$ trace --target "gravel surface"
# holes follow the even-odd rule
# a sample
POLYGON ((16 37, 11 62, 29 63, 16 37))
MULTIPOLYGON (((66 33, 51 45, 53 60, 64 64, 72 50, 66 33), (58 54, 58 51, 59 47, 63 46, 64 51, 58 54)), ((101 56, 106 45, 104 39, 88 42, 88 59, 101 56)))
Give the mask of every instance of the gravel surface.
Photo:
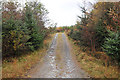
POLYGON ((65 34, 63 33, 57 33, 54 38, 48 51, 46 56, 44 58, 42 62, 43 63, 39 62, 36 66, 35 69, 32 70, 32 68, 28 75, 30 75, 32 79, 33 78, 89 78, 86 74, 81 68, 77 66, 73 59, 71 55, 71 51, 69 47, 69 42, 68 42, 65 34))

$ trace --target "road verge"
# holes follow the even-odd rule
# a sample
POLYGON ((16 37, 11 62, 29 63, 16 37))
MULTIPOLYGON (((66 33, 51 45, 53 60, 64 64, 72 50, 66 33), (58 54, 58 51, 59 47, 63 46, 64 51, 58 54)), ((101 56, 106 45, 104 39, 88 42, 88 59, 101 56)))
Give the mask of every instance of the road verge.
POLYGON ((68 38, 70 43, 72 48, 71 48, 73 52, 72 52, 74 56, 75 56, 77 61, 78 61, 81 68, 87 72, 88 72, 89 75, 94 78, 118 78, 119 76, 118 67, 117 66, 113 66, 111 65, 107 67, 103 65, 104 62, 100 59, 96 59, 95 57, 87 55, 87 53, 82 51, 81 48, 83 48, 78 45, 74 44, 74 40, 72 40, 69 36, 68 38))
MULTIPOLYGON (((2 78, 15 78, 24 77, 25 76, 24 73, 25 75, 28 71, 29 70, 36 64, 39 62, 37 61, 42 61, 42 59, 46 54, 47 51, 49 47, 51 42, 54 35, 55 34, 51 34, 49 35, 48 35, 44 41, 44 45, 43 48, 40 49, 32 53, 25 55, 22 56, 18 58, 12 58, 12 62, 9 62, 6 60, 3 61, 2 70, 2 78)), ((29 77, 31 76, 26 76, 29 77)))

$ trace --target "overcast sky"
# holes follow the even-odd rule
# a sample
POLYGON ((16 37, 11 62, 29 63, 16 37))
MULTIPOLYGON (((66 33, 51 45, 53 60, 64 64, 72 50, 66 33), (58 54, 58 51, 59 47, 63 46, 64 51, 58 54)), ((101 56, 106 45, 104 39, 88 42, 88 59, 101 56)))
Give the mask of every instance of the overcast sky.
MULTIPOLYGON (((75 24, 77 19, 77 15, 81 15, 81 11, 79 9, 78 5, 83 5, 83 0, 40 0, 45 6, 49 12, 48 17, 55 23, 57 23, 57 26, 67 26, 74 25, 75 24)), ((94 0, 90 0, 91 1, 89 2, 94 2, 94 0)), ((88 0, 86 0, 86 1, 90 1, 88 0)))
MULTIPOLYGON (((49 12, 48 16, 49 18, 52 22, 53 23, 57 23, 58 28, 60 26, 68 26, 76 24, 77 16, 80 15, 81 15, 81 13, 80 9, 78 5, 82 6, 83 4, 83 2, 84 0, 14 0, 19 2, 23 5, 24 5, 26 1, 39 1, 45 5, 45 7, 48 11, 49 12)), ((87 2, 93 2, 96 0, 85 0, 87 2)), ((3 0, 6 1, 15 1, 13 0, 3 0)))
MULTIPOLYGON (((94 2, 98 0, 17 0, 18 1, 22 3, 23 4, 27 1, 39 1, 43 3, 44 6, 45 4, 45 7, 48 11, 49 12, 48 16, 50 20, 51 18, 52 22, 57 23, 58 28, 60 26, 68 26, 76 24, 77 16, 82 14, 81 13, 79 6, 83 6, 83 2, 85 1, 86 3, 90 2, 92 3, 96 3, 94 2)), ((90 10, 91 8, 90 4, 87 4, 89 6, 85 6, 90 10)), ((105 0, 106 1, 116 1, 114 0, 105 0)), ((102 0, 100 0, 102 1, 104 1, 102 0)), ((118 1, 120 0, 116 0, 118 1)))

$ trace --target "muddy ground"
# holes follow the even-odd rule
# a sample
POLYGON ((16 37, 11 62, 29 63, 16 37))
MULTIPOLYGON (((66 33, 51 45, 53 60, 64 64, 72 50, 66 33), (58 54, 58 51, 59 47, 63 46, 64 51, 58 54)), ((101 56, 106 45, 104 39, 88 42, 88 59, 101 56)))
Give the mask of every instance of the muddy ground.
POLYGON ((34 68, 29 71, 27 75, 28 75, 32 78, 88 78, 88 75, 76 64, 75 59, 72 58, 75 56, 72 56, 72 52, 70 46, 70 45, 66 36, 64 33, 56 33, 49 49, 46 56, 43 59, 43 61, 39 61, 39 62, 34 68))

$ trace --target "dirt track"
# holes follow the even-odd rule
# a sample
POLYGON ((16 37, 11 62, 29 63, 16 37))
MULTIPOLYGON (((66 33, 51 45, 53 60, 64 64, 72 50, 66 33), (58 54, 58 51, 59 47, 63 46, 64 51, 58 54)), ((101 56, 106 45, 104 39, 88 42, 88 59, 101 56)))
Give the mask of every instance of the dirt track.
POLYGON ((49 50, 48 50, 47 54, 44 58, 42 64, 40 61, 39 64, 36 65, 35 69, 31 70, 28 75, 32 76, 30 77, 33 78, 88 78, 88 77, 82 69, 79 69, 81 68, 77 66, 73 59, 73 56, 71 56, 71 51, 69 46, 69 42, 68 42, 65 34, 63 33, 57 33, 54 38, 51 45, 49 50))

